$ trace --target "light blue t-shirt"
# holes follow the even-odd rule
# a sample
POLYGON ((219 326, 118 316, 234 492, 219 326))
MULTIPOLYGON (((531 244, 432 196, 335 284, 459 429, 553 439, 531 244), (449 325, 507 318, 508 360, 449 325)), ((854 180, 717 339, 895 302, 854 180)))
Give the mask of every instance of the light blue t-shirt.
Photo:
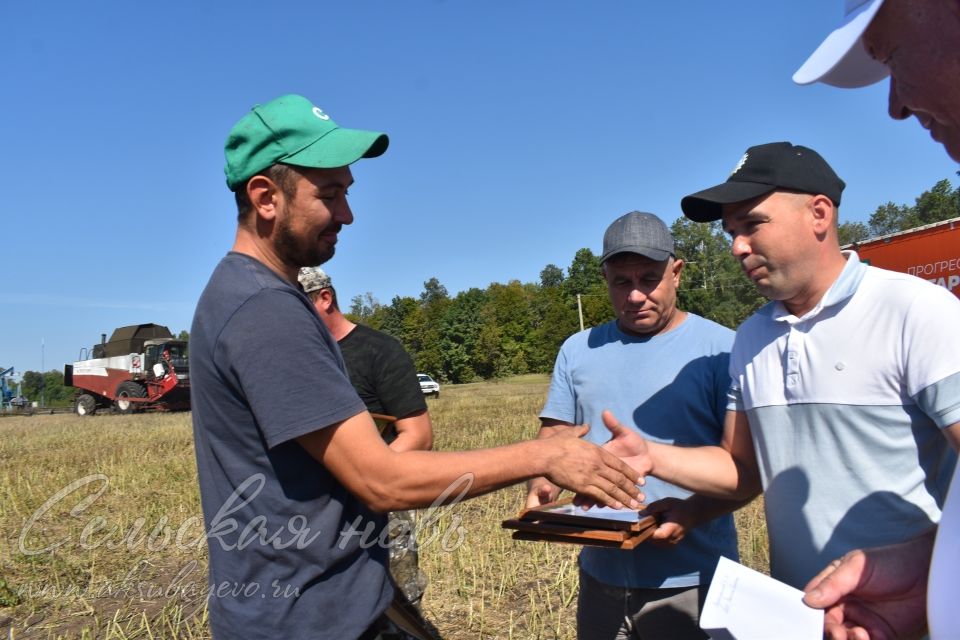
MULTIPOLYGON (((601 445, 611 437, 601 420, 602 411, 609 408, 622 424, 634 428, 650 441, 682 445, 716 445, 721 441, 729 383, 728 362, 734 334, 730 329, 690 313, 680 325, 667 333, 644 337, 625 334, 614 321, 573 335, 564 343, 557 358, 547 401, 540 416, 576 424, 589 423, 592 428, 586 439, 601 445)), ((609 585, 636 588, 670 588, 708 584, 720 555, 738 560, 736 535, 732 515, 726 515, 689 532, 682 542, 670 549, 643 543, 631 551, 585 547, 580 556, 581 568, 594 578, 609 585)), ((644 489, 647 504, 664 497, 686 498, 690 492, 648 476, 644 489)))

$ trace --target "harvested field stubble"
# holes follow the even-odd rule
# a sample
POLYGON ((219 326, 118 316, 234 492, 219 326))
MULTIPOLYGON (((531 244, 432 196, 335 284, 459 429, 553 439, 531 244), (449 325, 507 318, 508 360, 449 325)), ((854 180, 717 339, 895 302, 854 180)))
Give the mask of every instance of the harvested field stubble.
POLYGON ((4 493, 0 502, 0 606, 0 615, 14 638, 84 638, 209 637, 205 622, 206 554, 188 414, 103 415, 83 419, 68 414, 0 419, 0 484, 4 493))
MULTIPOLYGON (((11 638, 210 638, 205 609, 207 553, 202 528, 189 414, 100 415, 83 419, 69 415, 0 418, 0 631, 11 638)), ((499 522, 518 512, 526 491, 515 486, 465 503, 420 512, 421 563, 430 580, 423 609, 446 639, 574 638, 577 582, 576 548, 564 545, 513 542, 499 522)), ((495 446, 534 436, 548 381, 545 376, 526 376, 506 381, 444 387, 444 397, 429 400, 438 450, 495 446)), ((741 551, 745 565, 767 570, 766 531, 759 500, 737 513, 741 551)))

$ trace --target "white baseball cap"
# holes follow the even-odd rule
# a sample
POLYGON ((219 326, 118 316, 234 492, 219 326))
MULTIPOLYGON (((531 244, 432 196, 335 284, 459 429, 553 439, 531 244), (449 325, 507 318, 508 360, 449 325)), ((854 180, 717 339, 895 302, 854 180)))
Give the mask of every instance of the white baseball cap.
POLYGON ((793 75, 794 82, 802 85, 820 82, 842 88, 855 88, 867 86, 883 79, 890 73, 887 66, 871 58, 866 51, 862 43, 862 35, 867 28, 882 5, 884 0, 843 0, 844 8, 844 16, 842 24, 830 34, 799 69, 793 75))

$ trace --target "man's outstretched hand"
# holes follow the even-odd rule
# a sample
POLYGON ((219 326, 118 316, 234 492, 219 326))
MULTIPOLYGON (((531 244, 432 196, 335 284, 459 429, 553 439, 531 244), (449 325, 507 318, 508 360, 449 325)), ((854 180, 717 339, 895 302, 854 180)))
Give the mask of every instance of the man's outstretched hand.
POLYGON ((537 440, 547 451, 548 461, 545 477, 553 484, 571 490, 591 502, 617 508, 640 508, 643 497, 637 486, 639 475, 633 468, 610 452, 580 438, 590 430, 588 426, 582 425, 564 430, 553 437, 537 440))
MULTIPOLYGON (((601 448, 619 458, 639 474, 638 485, 644 485, 645 477, 649 472, 652 466, 646 441, 636 432, 620 424, 609 410, 604 410, 602 414, 602 421, 611 434, 611 438, 601 448)), ((574 499, 573 503, 586 509, 598 502, 591 500, 589 496, 578 494, 574 499)))
POLYGON ((611 433, 611 439, 604 444, 603 448, 623 460, 644 477, 650 474, 653 467, 648 445, 646 440, 635 431, 621 424, 609 410, 603 410, 602 419, 605 426, 611 433))

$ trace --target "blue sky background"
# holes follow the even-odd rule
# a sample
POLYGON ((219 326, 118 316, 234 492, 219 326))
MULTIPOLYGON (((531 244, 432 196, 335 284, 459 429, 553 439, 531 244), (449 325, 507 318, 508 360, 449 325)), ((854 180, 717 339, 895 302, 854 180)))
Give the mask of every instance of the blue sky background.
POLYGON ((495 0, 304 2, 92 2, 6 2, 0 8, 4 37, 0 43, 0 170, 4 183, 2 244, 4 285, 0 293, 0 366, 21 370, 58 369, 104 333, 126 324, 157 321, 175 332, 189 327, 196 300, 215 264, 231 245, 236 225, 232 195, 224 185, 222 145, 229 129, 250 107, 285 93, 302 93, 344 126, 387 131, 392 141, 386 156, 356 164, 351 199, 357 222, 342 231, 336 257, 327 266, 343 301, 368 291, 385 304, 395 295, 419 296, 424 281, 436 275, 451 293, 513 279, 535 281, 548 262, 566 268, 581 246, 599 251, 604 229, 613 219, 632 209, 652 211, 670 223, 678 217, 680 197, 724 180, 747 146, 783 139, 816 148, 847 183, 841 219, 864 220, 883 202, 908 203, 943 177, 955 180, 956 165, 915 121, 893 122, 886 114, 886 83, 857 91, 795 86, 789 77, 835 24, 841 13, 841 0, 690 2, 495 0))

